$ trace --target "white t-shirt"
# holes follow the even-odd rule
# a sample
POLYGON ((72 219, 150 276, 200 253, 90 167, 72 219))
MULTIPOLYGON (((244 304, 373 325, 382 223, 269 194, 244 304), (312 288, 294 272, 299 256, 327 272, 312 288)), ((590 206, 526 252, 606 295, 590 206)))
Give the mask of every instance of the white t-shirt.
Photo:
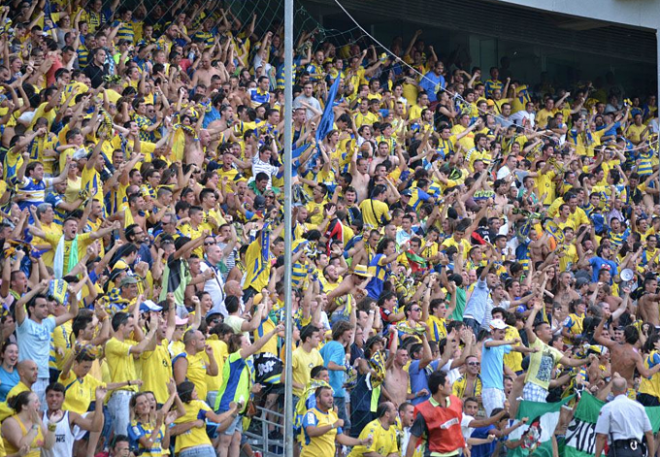
POLYGON ((467 443, 467 441, 471 436, 471 435, 475 428, 469 427, 469 425, 475 418, 471 416, 464 413, 463 413, 461 422, 461 426, 462 434, 466 443, 467 443))
POLYGON ((449 360, 446 365, 441 368, 441 371, 447 372, 450 382, 453 385, 461 376, 460 370, 457 368, 451 369, 451 365, 454 359, 449 359, 449 360))
MULTIPOLYGON (((204 291, 210 294, 213 301, 212 311, 218 311, 226 318, 228 315, 224 302, 225 295, 224 290, 224 281, 220 273, 216 268, 216 275, 204 283, 204 291)), ((200 270, 203 275, 207 269, 213 268, 205 262, 200 262, 200 270)))

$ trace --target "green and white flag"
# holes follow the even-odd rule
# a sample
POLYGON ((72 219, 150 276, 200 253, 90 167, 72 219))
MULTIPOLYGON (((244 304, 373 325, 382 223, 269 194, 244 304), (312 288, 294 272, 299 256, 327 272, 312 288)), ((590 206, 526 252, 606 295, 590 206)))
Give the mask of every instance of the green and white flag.
POLYGON ((566 432, 566 442, 565 453, 566 457, 589 457, 595 455, 596 438, 595 427, 601 408, 605 403, 587 392, 584 392, 579 401, 572 420, 566 432))
MULTIPOLYGON (((595 428, 601 409, 606 403, 598 399, 587 392, 584 392, 576 408, 573 419, 569 425, 566 435, 565 457, 590 457, 595 455, 596 439, 595 428)), ((654 433, 657 433, 660 428, 660 407, 645 407, 646 412, 650 420, 654 433)))
POLYGON ((525 401, 520 402, 516 418, 519 420, 525 417, 529 418, 527 425, 519 428, 509 435, 509 441, 522 440, 521 445, 509 452, 509 456, 514 457, 524 457, 532 455, 535 457, 552 457, 553 453, 552 448, 552 438, 559 420, 561 407, 571 400, 573 395, 561 401, 553 403, 545 403, 525 401))

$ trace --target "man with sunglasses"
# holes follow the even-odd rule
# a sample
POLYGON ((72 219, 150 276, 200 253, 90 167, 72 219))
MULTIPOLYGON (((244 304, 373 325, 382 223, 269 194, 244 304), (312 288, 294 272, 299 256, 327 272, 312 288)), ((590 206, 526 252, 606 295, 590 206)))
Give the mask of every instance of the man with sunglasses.
POLYGON ((466 362, 467 369, 464 375, 455 381, 452 388, 453 394, 460 399, 463 400, 467 397, 475 397, 481 404, 481 395, 483 386, 480 374, 481 363, 476 355, 471 355, 467 357, 466 362))
POLYGON ((204 285, 204 291, 210 294, 213 304, 211 311, 221 313, 223 317, 229 316, 224 304, 225 295, 224 286, 225 286, 221 271, 218 266, 222 261, 224 257, 224 253, 222 249, 216 242, 215 237, 207 236, 204 242, 205 261, 201 262, 200 266, 200 270, 203 275, 208 278, 204 285))

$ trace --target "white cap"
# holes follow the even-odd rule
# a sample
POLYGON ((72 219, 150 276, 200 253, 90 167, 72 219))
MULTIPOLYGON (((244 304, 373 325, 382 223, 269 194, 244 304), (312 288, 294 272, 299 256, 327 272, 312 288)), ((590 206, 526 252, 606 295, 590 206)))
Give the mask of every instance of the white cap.
POLYGON ((490 323, 490 325, 491 329, 504 330, 508 327, 507 326, 503 320, 499 319, 493 319, 490 323))

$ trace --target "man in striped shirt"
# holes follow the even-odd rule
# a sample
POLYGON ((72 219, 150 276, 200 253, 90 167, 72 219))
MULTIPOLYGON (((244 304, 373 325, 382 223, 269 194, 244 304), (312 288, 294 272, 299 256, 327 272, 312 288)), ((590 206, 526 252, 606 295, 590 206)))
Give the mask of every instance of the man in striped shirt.
POLYGON ((283 165, 278 166, 271 165, 271 150, 267 147, 263 147, 260 151, 257 157, 253 157, 252 170, 252 175, 256 177, 260 173, 265 173, 268 177, 268 182, 267 189, 271 188, 272 181, 272 177, 277 175, 281 171, 283 171, 283 165))
POLYGON ((71 158, 67 156, 66 165, 60 175, 56 178, 44 178, 44 168, 42 163, 37 161, 28 163, 28 157, 24 157, 24 161, 17 174, 18 179, 17 192, 19 206, 22 210, 31 206, 38 206, 45 201, 45 192, 46 188, 51 187, 55 184, 66 182, 69 167, 71 162, 71 158))

